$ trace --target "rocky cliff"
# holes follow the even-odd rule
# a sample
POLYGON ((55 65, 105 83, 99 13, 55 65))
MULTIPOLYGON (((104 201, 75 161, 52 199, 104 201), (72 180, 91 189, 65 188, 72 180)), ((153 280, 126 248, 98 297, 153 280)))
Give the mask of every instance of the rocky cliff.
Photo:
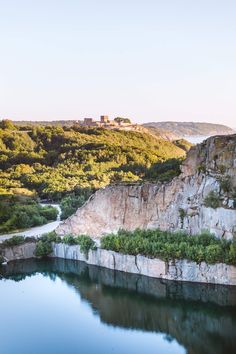
POLYGON ((68 233, 77 234, 87 234, 97 239, 107 233, 116 232, 121 228, 131 230, 138 228, 157 228, 174 231, 180 229, 184 230, 191 234, 199 233, 203 230, 208 230, 218 236, 231 240, 236 233, 236 135, 210 137, 201 144, 191 148, 182 166, 182 173, 169 183, 162 184, 146 183, 142 185, 131 185, 109 186, 96 192, 74 215, 63 222, 56 230, 60 236, 68 233))
POLYGON ((149 277, 161 279, 213 284, 232 285, 236 286, 236 267, 232 265, 228 265, 223 263, 209 264, 202 262, 198 263, 186 260, 176 260, 166 261, 156 258, 152 259, 141 255, 133 256, 99 248, 95 250, 90 250, 86 256, 81 251, 79 245, 67 245, 63 243, 55 243, 52 247, 53 251, 51 255, 53 257, 78 261, 82 261, 88 264, 132 274, 139 274, 149 277))

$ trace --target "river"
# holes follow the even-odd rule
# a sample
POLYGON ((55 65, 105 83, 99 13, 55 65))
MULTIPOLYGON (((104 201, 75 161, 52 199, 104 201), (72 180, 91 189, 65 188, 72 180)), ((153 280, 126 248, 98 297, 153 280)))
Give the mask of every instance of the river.
POLYGON ((231 287, 172 282, 119 272, 87 265, 81 262, 58 259, 41 261, 33 259, 12 262, 0 269, 0 292, 1 296, 0 307, 1 318, 0 331, 1 354, 145 354, 232 354, 236 352, 236 287, 231 287))
POLYGON ((12 237, 13 236, 33 237, 37 237, 41 235, 52 231, 56 229, 56 228, 61 222, 60 218, 61 214, 61 209, 59 205, 60 204, 40 204, 43 206, 49 205, 55 207, 58 211, 58 213, 57 220, 40 226, 33 227, 29 229, 23 231, 4 234, 0 235, 0 241, 3 241, 12 237))

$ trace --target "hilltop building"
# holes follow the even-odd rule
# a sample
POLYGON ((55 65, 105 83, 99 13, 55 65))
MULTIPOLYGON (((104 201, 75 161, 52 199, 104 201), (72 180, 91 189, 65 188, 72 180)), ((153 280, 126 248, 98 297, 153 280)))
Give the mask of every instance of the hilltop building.
POLYGON ((105 127, 107 128, 112 127, 127 126, 132 124, 130 122, 128 123, 120 121, 116 121, 116 119, 112 120, 109 119, 109 116, 105 115, 101 115, 103 116, 100 116, 100 121, 97 121, 92 118, 84 118, 83 122, 82 123, 83 126, 91 127, 95 126, 100 127, 105 127))
POLYGON ((130 130, 141 131, 142 129, 141 125, 136 124, 132 124, 130 120, 128 118, 124 118, 118 117, 112 120, 111 119, 110 120, 108 115, 101 115, 99 121, 95 120, 92 118, 84 118, 84 119, 80 124, 81 126, 88 127, 98 127, 113 130, 124 130, 128 131, 130 130))

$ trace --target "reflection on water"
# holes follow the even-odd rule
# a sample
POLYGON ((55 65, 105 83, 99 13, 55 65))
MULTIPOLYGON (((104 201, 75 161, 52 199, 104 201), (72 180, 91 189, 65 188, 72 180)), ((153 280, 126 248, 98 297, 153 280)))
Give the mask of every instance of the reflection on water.
POLYGON ((1 318, 0 325, 0 336, 1 354, 11 354, 96 353, 106 354, 115 353, 165 353, 216 354, 236 352, 236 287, 230 287, 163 281, 137 275, 132 275, 87 265, 79 262, 57 259, 42 262, 35 260, 12 262, 7 267, 1 268, 0 293, 1 298, 0 307, 1 318))

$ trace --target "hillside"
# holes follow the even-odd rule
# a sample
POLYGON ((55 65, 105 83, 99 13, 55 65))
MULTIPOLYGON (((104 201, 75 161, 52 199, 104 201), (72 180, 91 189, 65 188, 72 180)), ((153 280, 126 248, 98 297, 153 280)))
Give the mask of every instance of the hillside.
POLYGON ((233 134, 234 130, 227 126, 219 124, 206 123, 194 122, 174 122, 171 121, 167 122, 153 122, 142 124, 146 128, 150 128, 163 129, 172 133, 173 134, 177 135, 178 137, 189 136, 193 135, 196 136, 207 136, 220 135, 233 134))
MULTIPOLYGON (((235 164, 236 154, 236 135, 211 137, 201 144, 197 145, 190 150, 181 166, 181 174, 168 183, 145 183, 138 185, 123 185, 111 186, 98 190, 90 200, 77 210, 75 214, 58 227, 57 233, 61 235, 68 234, 85 234, 100 239, 104 234, 115 233, 122 229, 128 231, 152 229, 159 229, 173 232, 181 230, 193 235, 199 234, 203 230, 207 230, 219 238, 231 240, 235 237, 236 213, 236 168, 235 164)), ((210 251, 211 255, 221 250, 217 250, 213 247, 210 251)))
MULTIPOLYGON (((181 139, 181 136, 179 136, 170 131, 165 129, 146 126, 137 124, 133 124, 131 123, 129 127, 125 126, 113 127, 106 127, 106 129, 117 130, 134 131, 138 131, 138 132, 150 134, 159 139, 163 139, 171 141, 181 139)), ((57 120, 53 121, 13 121, 14 125, 20 129, 28 129, 26 128, 32 129, 32 127, 43 126, 54 126, 66 128, 75 126, 76 125, 83 126, 83 121, 79 120, 57 120)))
POLYGON ((98 128, 82 128, 78 126, 68 127, 49 126, 25 127, 16 128, 11 122, 4 122, 0 131, 0 193, 22 194, 31 195, 32 193, 44 198, 60 199, 65 193, 80 191, 87 188, 96 189, 112 183, 127 181, 134 181, 157 178, 168 179, 179 173, 179 159, 183 158, 189 146, 183 141, 171 142, 143 132, 127 131, 114 131, 98 128))
MULTIPOLYGON (((171 141, 175 141, 182 138, 178 135, 169 130, 163 129, 163 128, 146 125, 144 125, 146 124, 142 125, 143 129, 150 134, 154 135, 155 137, 160 138, 171 141)), ((147 124, 149 124, 148 122, 147 124)))

